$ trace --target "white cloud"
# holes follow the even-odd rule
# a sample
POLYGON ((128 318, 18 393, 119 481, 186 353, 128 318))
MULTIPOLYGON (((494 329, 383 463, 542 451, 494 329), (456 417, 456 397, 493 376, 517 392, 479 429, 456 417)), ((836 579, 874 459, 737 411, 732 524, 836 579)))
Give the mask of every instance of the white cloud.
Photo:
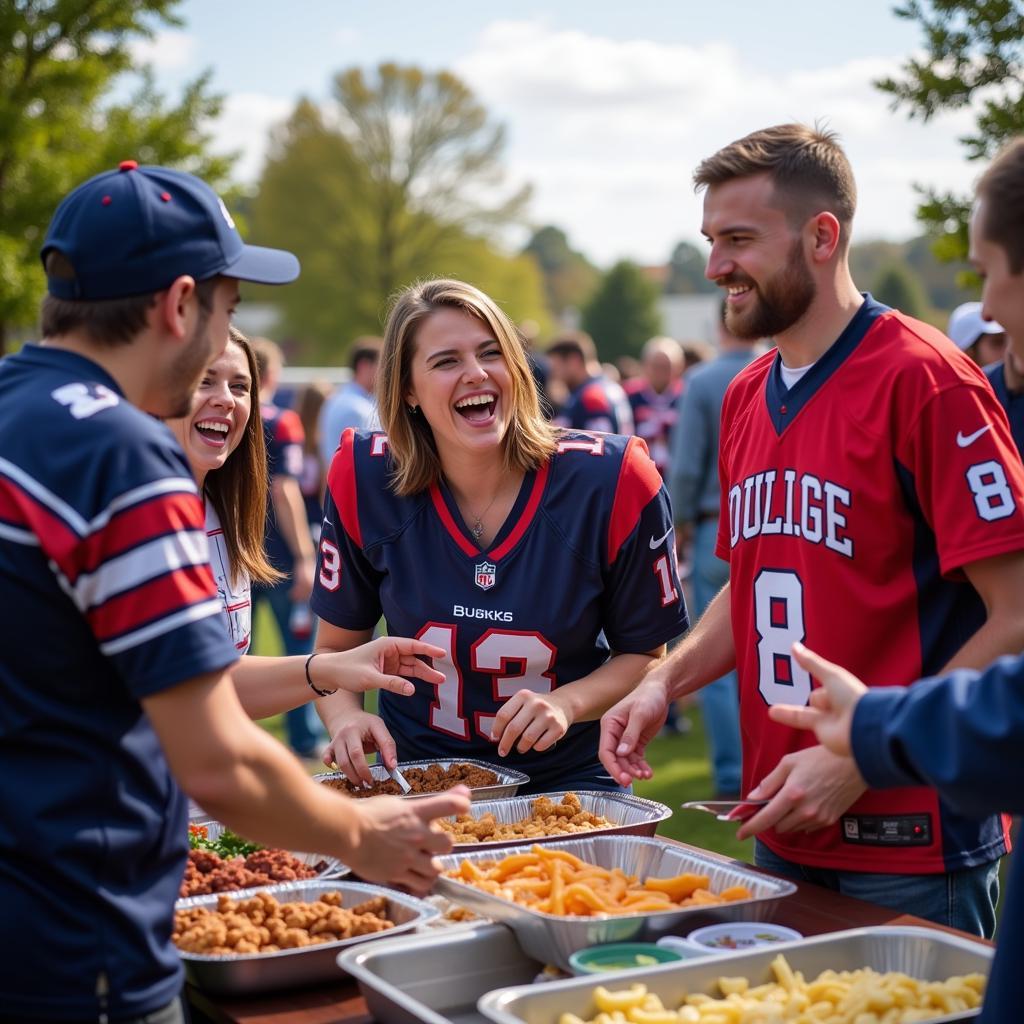
POLYGON ((130 52, 137 63, 150 65, 159 72, 169 72, 178 71, 189 66, 198 48, 198 40, 193 36, 181 31, 168 30, 157 33, 152 39, 138 39, 130 44, 130 52))
POLYGON ((859 184, 860 206, 855 229, 858 238, 904 238, 916 233, 914 181, 958 189, 967 189, 979 169, 966 163, 957 140, 972 122, 970 111, 940 117, 925 125, 889 109, 889 98, 872 85, 873 80, 898 70, 890 59, 859 58, 825 68, 768 73, 749 66, 732 46, 720 43, 690 47, 647 40, 619 41, 574 30, 554 30, 543 21, 498 21, 487 27, 455 69, 494 115, 509 127, 508 165, 513 179, 534 183, 533 218, 538 223, 554 222, 568 231, 572 243, 603 263, 626 255, 647 262, 662 262, 678 239, 699 237, 700 203, 689 182, 695 165, 722 145, 756 128, 786 121, 825 121, 841 135, 859 184))
POLYGON ((289 99, 257 93, 245 92, 231 94, 226 98, 222 112, 213 125, 214 149, 218 152, 239 152, 239 158, 232 170, 233 179, 249 185, 257 180, 262 168, 269 140, 269 134, 273 126, 286 119, 294 107, 294 103, 289 99))

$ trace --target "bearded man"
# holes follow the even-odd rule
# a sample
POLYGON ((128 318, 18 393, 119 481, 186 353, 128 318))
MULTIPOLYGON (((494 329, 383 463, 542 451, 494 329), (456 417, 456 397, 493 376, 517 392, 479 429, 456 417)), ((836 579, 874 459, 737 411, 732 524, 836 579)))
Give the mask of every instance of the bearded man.
POLYGON ((928 786, 869 791, 854 763, 814 744, 814 737, 769 719, 770 706, 808 703, 812 677, 792 656, 792 644, 800 641, 876 685, 908 685, 924 676, 960 667, 979 667, 1024 647, 1024 621, 1017 612, 1024 593, 1024 473, 1003 412, 980 370, 941 333, 857 291, 847 259, 857 191, 848 161, 833 133, 795 124, 760 130, 727 146, 698 166, 694 181, 705 190, 703 232, 711 246, 706 276, 727 291, 726 326, 738 337, 769 338, 778 346, 743 369, 729 387, 722 409, 719 473, 721 492, 717 555, 729 562, 730 580, 683 643, 602 719, 601 761, 622 785, 652 775, 643 748, 660 728, 668 702, 696 691, 735 666, 738 671, 745 798, 768 803, 750 811, 737 836, 757 836, 755 862, 769 870, 987 937, 994 931, 999 859, 1009 849, 1008 820, 995 814, 979 821, 960 815, 928 786))

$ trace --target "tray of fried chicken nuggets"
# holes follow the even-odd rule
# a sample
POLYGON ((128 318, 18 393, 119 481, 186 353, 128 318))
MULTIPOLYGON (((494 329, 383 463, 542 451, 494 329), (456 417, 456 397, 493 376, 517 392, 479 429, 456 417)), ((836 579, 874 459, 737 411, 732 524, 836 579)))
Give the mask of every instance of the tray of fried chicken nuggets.
POLYGON ((524 951, 539 961, 568 969, 570 954, 587 946, 612 942, 653 939, 667 933, 682 934, 703 923, 716 920, 764 920, 771 914, 774 902, 797 891, 795 885, 738 862, 718 859, 654 838, 626 835, 586 837, 511 849, 454 853, 441 858, 443 872, 437 883, 437 891, 481 916, 512 927, 524 951))
POLYGON ((182 959, 188 981, 206 991, 228 994, 248 994, 336 979, 338 951, 360 942, 406 932, 437 916, 438 910, 418 898, 374 885, 337 880, 296 882, 224 894, 198 896, 176 901, 173 938, 182 959))
POLYGON ((672 810, 663 804, 626 793, 595 791, 572 791, 474 802, 468 814, 439 820, 438 825, 454 837, 455 850, 479 850, 564 840, 576 834, 654 836, 659 823, 672 816, 672 810))

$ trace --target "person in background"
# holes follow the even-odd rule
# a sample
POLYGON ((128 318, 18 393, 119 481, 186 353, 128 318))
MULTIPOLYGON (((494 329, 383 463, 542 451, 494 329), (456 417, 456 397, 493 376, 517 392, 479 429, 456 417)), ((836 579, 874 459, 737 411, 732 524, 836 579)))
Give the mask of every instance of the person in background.
POLYGON ((362 429, 375 429, 379 424, 374 396, 375 382, 381 346, 381 338, 373 336, 361 336, 352 343, 349 352, 349 364, 352 375, 349 381, 339 386, 323 404, 319 419, 319 449, 323 465, 329 466, 344 431, 349 428, 362 429))
POLYGON ((597 760, 598 719, 664 651, 664 643, 686 629, 686 615, 675 565, 669 504, 663 485, 641 439, 556 429, 541 415, 534 383, 516 329, 492 299, 465 282, 438 278, 403 290, 388 319, 377 387, 384 432, 346 431, 330 468, 313 609, 319 615, 317 650, 345 650, 366 642, 383 611, 390 632, 447 647, 441 686, 419 685, 412 699, 380 692, 379 716, 363 711, 355 694, 340 692, 317 703, 333 740, 327 754, 352 781, 370 778, 364 752, 377 748, 385 764, 441 756, 497 761, 530 775, 530 792, 577 788, 619 790, 597 760))
POLYGON ((659 335, 647 341, 642 350, 641 374, 625 383, 624 388, 630 403, 636 434, 646 441, 650 454, 663 478, 667 482, 670 459, 669 438, 677 416, 677 403, 682 389, 683 355, 681 347, 675 339, 659 335))
MULTIPOLYGON (((299 416, 292 410, 279 408, 274 402, 283 362, 280 346, 265 338, 255 338, 252 343, 259 373, 259 399, 267 450, 270 494, 267 510, 266 552, 270 564, 284 576, 279 582, 253 586, 254 626, 259 605, 265 602, 275 618, 285 656, 308 655, 313 646, 312 617, 308 603, 312 588, 315 554, 299 480, 302 473, 304 436, 299 416)), ((313 707, 305 704, 288 712, 285 717, 288 742, 294 752, 302 758, 317 758, 324 736, 313 707)))
POLYGON ((182 1024, 182 963, 171 941, 173 912, 188 852, 186 791, 224 823, 258 842, 335 856, 366 877, 427 890, 439 871, 433 856, 451 849, 451 838, 431 831, 429 819, 469 810, 468 792, 444 795, 425 806, 391 797, 356 802, 312 782, 285 749, 244 714, 229 672, 237 662, 208 560, 202 501, 182 450, 160 418, 187 415, 201 374, 225 348, 230 318, 239 301, 238 280, 283 285, 298 276, 299 263, 291 253, 244 245, 223 202, 203 181, 183 172, 126 161, 78 186, 61 202, 45 235, 41 252, 48 290, 41 309, 42 341, 0 361, 0 608, 0 733, 4 768, 0 776, 0 1017, 19 1024, 109 1021, 124 1024, 182 1024))
MULTIPOLYGON (((728 580, 729 566, 715 554, 719 523, 720 492, 718 470, 721 409, 726 390, 735 375, 755 358, 759 340, 735 337, 725 325, 725 302, 720 307, 718 355, 687 372, 671 439, 669 486, 679 547, 692 549, 690 581, 693 592, 693 614, 696 621, 728 580)), ((733 799, 741 792, 741 749, 736 671, 731 671, 701 689, 698 695, 710 751, 713 782, 718 799, 733 799)))
POLYGON ((608 377, 597 360, 596 348, 590 335, 580 331, 563 333, 547 348, 546 353, 551 369, 552 376, 561 381, 569 393, 569 397, 552 422, 559 426, 577 430, 586 430, 628 435, 633 434, 634 426, 629 402, 620 385, 608 377))
POLYGON ((723 403, 719 467, 721 506, 717 553, 731 564, 729 581, 679 647, 603 719, 603 761, 620 781, 646 776, 650 769, 638 751, 661 724, 666 700, 694 692, 737 665, 740 691, 744 797, 769 801, 744 821, 737 837, 757 836, 754 858, 760 867, 987 937, 994 930, 999 861, 1011 844, 1004 819, 966 820, 927 787, 870 791, 852 765, 768 718, 772 704, 807 703, 811 678, 791 657, 792 642, 805 641, 877 682, 907 684, 929 672, 982 665, 1024 646, 1024 472, 1003 412, 979 368, 938 331, 858 292, 850 273, 848 251, 856 198, 852 169, 833 132, 801 125, 778 125, 737 140, 701 163, 694 179, 705 192, 703 232, 711 243, 707 276, 728 292, 727 325, 734 334, 774 339, 777 349, 754 360, 732 380, 723 403), (880 834, 879 821, 901 822, 894 836, 880 834))
POLYGON ((323 408, 333 391, 326 381, 313 381, 299 392, 296 400, 295 409, 304 432, 302 471, 299 478, 299 485, 305 507, 307 520, 314 547, 318 544, 321 528, 323 495, 326 482, 326 464, 323 460, 320 429, 323 408))
POLYGON ((997 322, 984 319, 980 302, 970 301, 960 305, 951 313, 947 332, 950 339, 978 365, 984 367, 1002 361, 1007 349, 1007 337, 1003 327, 997 322))
POLYGON ((683 375, 687 373, 696 366, 715 357, 715 352, 712 346, 703 341, 690 339, 682 341, 681 344, 684 360, 683 375))
POLYGON ((1007 415, 1013 438, 1019 452, 1024 453, 1024 362, 1015 354, 1012 343, 1008 345, 1003 359, 984 368, 984 372, 1007 415))

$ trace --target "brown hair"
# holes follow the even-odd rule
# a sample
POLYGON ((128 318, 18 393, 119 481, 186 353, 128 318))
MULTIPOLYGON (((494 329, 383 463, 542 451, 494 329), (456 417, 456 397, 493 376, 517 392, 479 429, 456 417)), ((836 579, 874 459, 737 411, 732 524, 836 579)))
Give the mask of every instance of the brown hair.
POLYGON ((294 407, 304 430, 304 454, 315 454, 319 452, 319 419, 321 410, 332 389, 330 384, 322 380, 316 380, 301 389, 294 401, 294 407))
POLYGON ((249 342, 253 351, 258 375, 256 379, 259 386, 262 390, 265 381, 271 369, 280 370, 284 363, 283 353, 279 345, 270 339, 263 337, 255 337, 249 342))
POLYGON ((254 351, 248 338, 233 326, 229 330, 229 344, 235 344, 245 355, 252 381, 250 414, 238 446, 228 457, 222 467, 208 473, 205 482, 205 494, 214 507, 222 527, 232 573, 235 578, 244 570, 254 582, 269 584, 282 580, 285 576, 271 565, 265 553, 265 532, 267 515, 268 467, 263 426, 258 397, 258 373, 254 351))
MULTIPOLYGON (((154 305, 157 292, 102 300, 69 300, 46 294, 41 305, 40 329, 42 337, 49 338, 81 330, 96 344, 111 347, 130 343, 145 328, 149 310, 154 305)), ((75 280, 76 274, 73 266, 64 254, 57 250, 50 250, 45 257, 45 271, 47 276, 65 280, 75 280)), ((214 293, 219 279, 218 275, 196 283, 196 294, 202 313, 208 316, 212 311, 214 293)))
POLYGON ((587 363, 597 361, 597 350, 591 335, 583 331, 568 331, 560 334, 548 344, 545 350, 547 355, 556 357, 577 356, 587 363))
POLYGON ((554 453, 556 432, 541 416, 536 389, 523 344, 514 325, 491 298, 468 283, 451 279, 435 279, 416 283, 398 294, 387 321, 376 386, 380 420, 388 436, 394 470, 392 487, 399 496, 420 493, 441 477, 440 462, 431 429, 422 414, 409 412, 405 399, 411 385, 411 366, 418 327, 433 313, 450 307, 480 320, 489 330, 498 344, 507 367, 511 385, 509 421, 503 441, 503 458, 506 471, 527 471, 537 468, 554 453))
POLYGON ((1024 139, 1017 139, 1003 149, 982 176, 977 187, 977 197, 985 201, 985 221, 980 225, 982 236, 1005 250, 1009 269, 1014 274, 1020 273, 1024 267, 1024 139))
POLYGON ((801 225, 809 217, 823 209, 833 214, 840 223, 840 243, 848 245, 856 203, 856 187, 850 163, 838 142, 838 134, 822 128, 796 124, 784 124, 762 129, 731 143, 700 163, 693 176, 696 189, 715 186, 729 181, 762 173, 769 174, 773 182, 775 197, 794 227, 801 225))
POLYGON ((354 373, 358 370, 361 363, 365 361, 377 365, 379 361, 383 341, 380 337, 367 335, 358 337, 351 345, 348 355, 349 366, 354 373))

